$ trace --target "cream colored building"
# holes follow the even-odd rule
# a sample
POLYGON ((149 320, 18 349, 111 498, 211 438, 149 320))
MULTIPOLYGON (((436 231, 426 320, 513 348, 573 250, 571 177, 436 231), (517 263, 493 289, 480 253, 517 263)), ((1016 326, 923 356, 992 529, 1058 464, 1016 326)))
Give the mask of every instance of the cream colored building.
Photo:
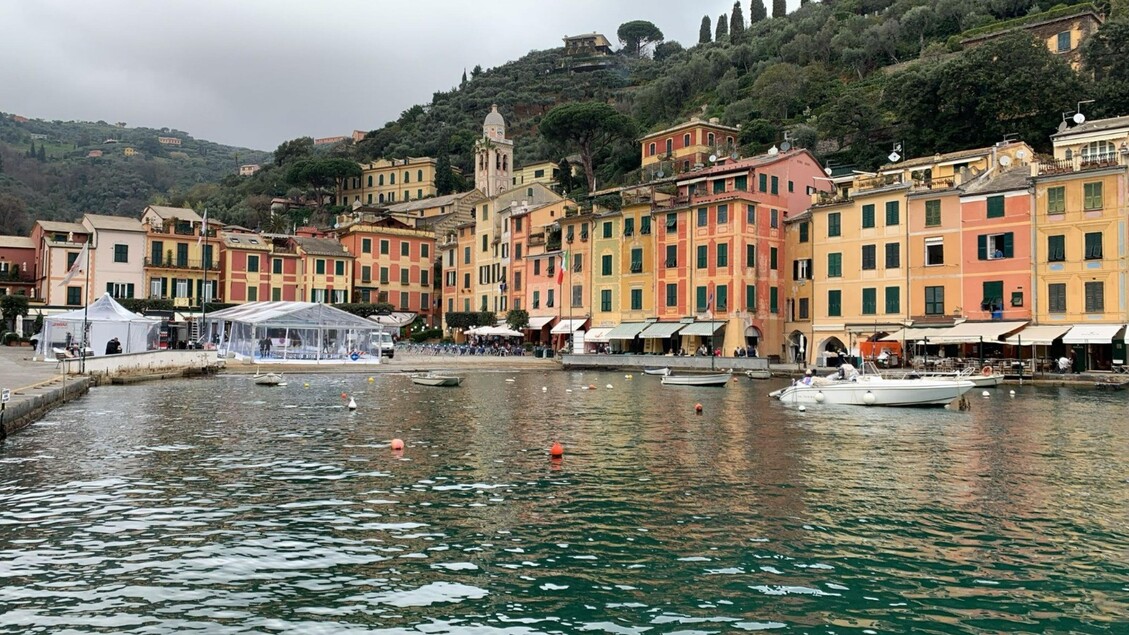
POLYGON ((144 261, 146 254, 146 232, 139 219, 105 215, 86 214, 80 223, 93 233, 91 292, 92 296, 100 296, 104 291, 116 299, 146 297, 144 261))
POLYGON ((435 176, 436 172, 436 159, 428 157, 413 157, 405 159, 382 159, 361 165, 362 176, 345 179, 338 193, 338 201, 344 205, 352 205, 381 206, 436 196, 435 176))

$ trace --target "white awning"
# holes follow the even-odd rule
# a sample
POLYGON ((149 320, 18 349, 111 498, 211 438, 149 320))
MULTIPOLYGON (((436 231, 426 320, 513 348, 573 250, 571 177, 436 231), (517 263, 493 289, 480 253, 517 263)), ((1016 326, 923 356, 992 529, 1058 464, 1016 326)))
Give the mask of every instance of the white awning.
POLYGON ((610 331, 607 335, 608 340, 629 340, 633 339, 645 328, 650 324, 646 322, 634 322, 630 323, 622 323, 610 331))
POLYGON ((701 336, 706 337, 711 336, 727 323, 720 320, 716 322, 695 322, 687 326, 680 331, 681 335, 690 336, 701 336))
POLYGON ((907 327, 883 337, 878 341, 899 342, 903 341, 909 344, 920 341, 928 340, 931 344, 935 337, 948 332, 953 326, 937 326, 935 327, 907 327))
POLYGON ((586 318, 582 318, 578 319, 563 319, 551 328, 551 334, 568 334, 579 330, 587 320, 586 318))
POLYGON ((1000 337, 1024 327, 1028 322, 1014 322, 992 321, 990 322, 964 322, 935 335, 929 336, 928 340, 929 344, 967 344, 985 342, 998 342, 1000 337))
POLYGON ((530 316, 528 324, 525 328, 527 330, 539 330, 554 320, 557 316, 530 316))
POLYGON ((1070 330, 1071 325, 1067 324, 1060 325, 1049 325, 1029 326, 1018 332, 1006 338, 1005 342, 1012 345, 1051 345, 1055 339, 1057 339, 1070 330))
POLYGON ((584 341, 594 343, 607 343, 610 341, 607 336, 609 332, 614 329, 611 327, 590 328, 585 334, 584 341))
POLYGON ((1064 344, 1111 344, 1114 337, 1125 326, 1121 324, 1083 324, 1079 325, 1073 325, 1069 332, 1064 335, 1062 340, 1064 344))
POLYGON ((686 325, 686 323, 680 322, 656 322, 647 327, 640 335, 641 338, 648 339, 662 339, 669 338, 686 325))

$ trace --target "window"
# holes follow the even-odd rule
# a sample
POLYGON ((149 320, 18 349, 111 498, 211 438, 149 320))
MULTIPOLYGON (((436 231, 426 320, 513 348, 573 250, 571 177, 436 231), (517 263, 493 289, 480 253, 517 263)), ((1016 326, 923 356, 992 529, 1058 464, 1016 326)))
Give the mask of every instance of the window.
POLYGON ((571 307, 583 307, 583 285, 578 284, 572 286, 571 301, 571 307))
POLYGON ((1085 282, 1085 312, 1090 313, 1104 312, 1104 282, 1100 281, 1085 282))
POLYGON ((395 173, 389 173, 389 184, 391 185, 395 184, 395 173))
POLYGON ((745 290, 745 307, 747 311, 755 312, 757 304, 756 299, 756 285, 746 285, 745 290))
POLYGON ((133 298, 135 289, 133 283, 117 283, 109 282, 106 287, 106 292, 116 299, 133 298))
POLYGON ((259 255, 247 255, 247 272, 255 273, 259 272, 259 255))
POLYGON ((630 289, 630 304, 631 310, 636 310, 634 311, 642 310, 643 296, 642 289, 630 289))
POLYGON ((841 235, 841 214, 838 212, 833 212, 828 214, 828 229, 827 233, 828 237, 836 237, 841 235))
POLYGON ((746 247, 746 258, 745 265, 746 267, 755 268, 756 264, 756 247, 752 244, 748 244, 746 247))
POLYGON ((986 281, 982 283, 982 293, 981 310, 995 312, 1002 311, 1004 290, 1002 281, 986 281))
POLYGON ((987 218, 997 218, 1004 217, 1005 213, 1005 201, 1004 196, 1000 195, 990 196, 987 199, 987 218))
POLYGON ((372 238, 363 238, 361 242, 361 249, 362 253, 372 253, 372 238))
POLYGON ((188 267, 188 245, 184 243, 177 243, 177 266, 182 267, 188 267))
POLYGON ((1056 262, 1065 261, 1065 235, 1050 235, 1047 240, 1047 258, 1048 262, 1056 262))
POLYGON ((667 139, 665 143, 665 149, 666 155, 671 155, 673 148, 673 139, 667 139))
POLYGON ((941 225, 941 201, 937 199, 925 201, 925 227, 932 227, 941 225))
POLYGON ((875 204, 866 204, 862 206, 862 229, 875 228, 875 204))
MULTIPOLYGON (((380 242, 380 254, 384 255, 388 255, 390 250, 390 241, 382 239, 380 242)), ((469 263, 469 248, 467 248, 467 257, 466 262, 469 263)))
POLYGON ((728 205, 724 204, 717 205, 717 225, 723 225, 728 224, 728 205))
POLYGON ((420 245, 420 257, 425 260, 430 257, 429 252, 430 252, 429 245, 425 243, 420 245))
POLYGON ((631 273, 641 273, 643 269, 643 250, 640 248, 635 248, 631 250, 631 255, 630 269, 631 273))
POLYGON ((696 311, 700 313, 706 311, 708 308, 707 303, 708 305, 707 286, 698 286, 695 290, 695 303, 696 311))
POLYGON ((1023 291, 1014 291, 1011 295, 1011 306, 1016 307, 1023 307, 1023 291))
POLYGON ((811 259, 799 259, 793 261, 793 280, 807 280, 812 279, 811 259))
POLYGON ((514 291, 522 291, 522 271, 514 271, 514 291))
POLYGON ((734 189, 738 191, 748 191, 748 177, 744 175, 734 177, 734 189))
POLYGON ((717 286, 715 291, 716 295, 716 299, 715 306, 717 311, 726 311, 728 307, 728 285, 722 284, 717 286))
MULTIPOLYGON (((371 282, 371 266, 361 266, 361 282, 366 283, 371 282)), ((276 259, 275 262, 280 264, 280 260, 276 259)), ((449 272, 450 274, 454 274, 454 272, 449 272)))
POLYGON ((665 265, 669 268, 677 267, 677 245, 668 245, 666 249, 665 265))
POLYGON ((1085 249, 1085 260, 1099 260, 1103 258, 1102 241, 1102 232, 1089 232, 1084 235, 1085 249))
POLYGON ((656 153, 656 143, 653 142, 649 144, 648 149, 648 154, 653 157, 656 153))
POLYGON ((862 288, 862 315, 874 315, 877 313, 876 304, 876 288, 862 288))
POLYGON ((809 318, 809 298, 799 298, 798 309, 799 314, 797 319, 804 320, 809 318))
POLYGON ((1070 51, 1071 47, 1071 31, 1062 31, 1057 34, 1056 41, 1056 53, 1064 53, 1070 51))
POLYGON ((643 215, 640 219, 640 231, 639 229, 641 235, 647 235, 651 234, 651 217, 648 215, 643 215))
MULTIPOLYGON (((257 286, 247 286, 247 300, 250 302, 256 302, 258 299, 258 290, 259 290, 257 286)), ((320 302, 324 302, 324 289, 322 292, 323 295, 316 301, 320 302)))
POLYGON ((272 260, 272 274, 283 274, 283 260, 280 258, 276 258, 272 260))
MULTIPOLYGON (((471 261, 471 248, 468 246, 464 247, 463 259, 463 263, 469 265, 471 261)), ((382 242, 382 253, 388 253, 385 251, 383 251, 383 240, 382 242)))
MULTIPOLYGON (((532 308, 536 309, 540 308, 540 291, 534 289, 532 297, 532 308)), ((610 294, 609 296, 609 303, 610 301, 610 294)))
POLYGON ((677 306, 678 300, 677 283, 667 283, 665 288, 666 302, 666 306, 671 307, 677 306))
POLYGON ((1053 283, 1048 285, 1048 311, 1051 313, 1065 313, 1067 309, 1066 290, 1066 283, 1053 283))
POLYGON ((842 253, 828 253, 828 264, 827 268, 828 272, 828 277, 842 277, 842 253))
POLYGON ((862 262, 861 266, 862 270, 876 270, 876 245, 863 245, 861 258, 862 262))
POLYGON ((886 219, 886 226, 895 226, 900 224, 900 216, 899 201, 889 201, 885 203, 886 219))
POLYGON ((697 215, 696 215, 698 227, 706 227, 708 224, 708 212, 707 208, 702 207, 697 209, 697 215))
POLYGON ((1013 257, 1013 233, 1009 232, 1004 234, 982 235, 978 236, 978 260, 989 260, 1013 257))
POLYGON ((128 244, 114 244, 114 263, 128 263, 128 244))
POLYGON ((609 289, 601 290, 601 311, 606 312, 610 312, 612 309, 612 291, 609 289))
POLYGON ((612 255, 602 255, 601 258, 601 276, 608 276, 612 275, 612 255))
POLYGON ((721 243, 716 246, 716 262, 718 268, 728 268, 728 243, 721 243))
POLYGON ((779 222, 779 210, 775 209, 770 209, 770 228, 774 229, 778 228, 779 222))
POLYGON ((555 306, 555 301, 554 297, 555 291, 554 289, 548 289, 547 292, 546 307, 551 307, 555 306))
POLYGON ((1103 201, 1102 182, 1084 183, 1084 210, 1101 210, 1103 207, 1103 201))
POLYGON ((770 305, 769 309, 771 314, 779 314, 779 289, 776 287, 770 287, 769 292, 769 301, 770 305))
POLYGON ((925 289, 925 315, 944 315, 945 311, 944 306, 944 292, 945 290, 943 286, 927 286, 925 289))
POLYGON ((514 244, 514 249, 513 251, 515 260, 521 260, 523 257, 523 244, 519 242, 514 244))
POLYGON ((712 193, 714 194, 725 193, 725 182, 724 177, 720 179, 715 179, 712 183, 712 193))
POLYGON ((587 223, 585 223, 580 225, 580 240, 583 242, 587 242, 589 235, 589 227, 587 223))
POLYGON ((756 225, 756 215, 757 209, 755 204, 746 204, 746 223, 749 225, 756 225))
POLYGON ((407 241, 401 241, 400 256, 410 256, 410 243, 407 241))
POLYGON ((602 225, 602 234, 603 238, 608 239, 612 238, 612 231, 613 233, 612 223, 609 221, 605 221, 602 225))
POLYGON ((683 147, 689 147, 691 143, 691 137, 689 133, 685 133, 683 137, 683 147))
POLYGON ((523 225, 521 216, 513 219, 513 232, 521 232, 523 225))
POLYGON ((315 259, 315 273, 318 275, 324 275, 326 272, 326 261, 323 259, 315 259))
POLYGON ((776 271, 778 267, 778 247, 770 247, 770 270, 776 271))
POLYGON ((799 243, 805 243, 809 241, 809 226, 808 222, 804 221, 804 222, 799 223, 798 229, 799 233, 799 243))
POLYGON ((424 287, 430 287, 429 273, 431 273, 426 269, 420 269, 420 285, 424 287))
POLYGON ((779 178, 776 176, 771 176, 771 182, 770 193, 774 195, 779 194, 779 178))
POLYGON ((926 266, 938 266, 944 264, 944 252, 943 239, 939 237, 925 239, 925 262, 926 266))
POLYGON ((340 276, 344 276, 346 268, 346 262, 343 260, 335 260, 335 275, 340 276))
POLYGON ((634 218, 624 218, 624 236, 632 236, 634 233, 634 218))
POLYGON ((893 269, 900 268, 900 243, 887 243, 885 246, 885 267, 888 269, 893 269))
POLYGON ((579 253, 569 255, 572 261, 572 268, 573 272, 578 273, 583 271, 583 255, 585 254, 579 253))
POLYGON ((701 245, 696 248, 697 261, 696 265, 698 269, 705 269, 708 265, 708 247, 705 245, 701 245))
POLYGON ((885 314, 896 314, 900 312, 900 287, 893 286, 885 288, 885 314))
POLYGON ((1065 213, 1065 186, 1053 187, 1047 189, 1047 205, 1046 214, 1061 214, 1065 213))
POLYGON ((827 298, 827 312, 829 317, 837 317, 841 316, 841 291, 837 290, 829 290, 827 298))
POLYGON ((385 183, 384 174, 379 174, 378 177, 378 186, 383 186, 385 183))
POLYGON ((569 225, 566 230, 566 242, 570 243, 574 242, 575 234, 575 226, 569 225))
POLYGON ((489 238, 488 234, 483 234, 481 237, 481 251, 485 252, 489 250, 488 246, 488 242, 489 238))
MULTIPOLYGON (((383 285, 389 284, 389 277, 390 273, 388 267, 380 267, 379 272, 379 283, 383 285)), ((470 285, 469 280, 470 273, 466 273, 466 286, 468 289, 470 285)))
POLYGON ((759 174, 758 184, 758 188, 760 192, 767 192, 767 174, 759 174))

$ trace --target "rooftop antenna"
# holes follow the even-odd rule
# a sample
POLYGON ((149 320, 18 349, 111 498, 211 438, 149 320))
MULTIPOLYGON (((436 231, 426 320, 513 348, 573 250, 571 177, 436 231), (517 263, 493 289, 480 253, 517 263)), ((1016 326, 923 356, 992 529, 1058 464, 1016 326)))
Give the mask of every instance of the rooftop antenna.
POLYGON ((791 133, 788 131, 784 131, 784 138, 779 147, 779 151, 786 152, 791 149, 792 145, 791 141, 792 141, 791 133))
POLYGON ((1083 104, 1094 103, 1095 100, 1091 99, 1089 100, 1084 100, 1077 102, 1076 112, 1073 117, 1073 121, 1077 124, 1083 124, 1086 120, 1085 115, 1081 112, 1081 108, 1083 104))

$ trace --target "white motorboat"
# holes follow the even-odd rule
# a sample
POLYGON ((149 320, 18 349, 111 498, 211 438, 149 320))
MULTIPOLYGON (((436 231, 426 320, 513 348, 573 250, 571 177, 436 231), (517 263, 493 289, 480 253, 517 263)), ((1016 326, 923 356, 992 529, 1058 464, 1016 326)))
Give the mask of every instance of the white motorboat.
POLYGON ((859 373, 852 365, 846 364, 833 374, 823 377, 813 377, 810 384, 805 381, 797 381, 787 387, 769 394, 785 403, 879 406, 937 406, 947 404, 959 398, 974 387, 973 382, 965 378, 908 378, 894 379, 882 377, 869 363, 865 373, 859 373))
POLYGON ((771 371, 768 369, 752 369, 744 371, 746 376, 752 379, 766 380, 771 379, 772 375, 771 371))
POLYGON ((725 373, 673 375, 671 374, 664 375, 661 379, 662 385, 695 386, 702 386, 723 387, 732 379, 732 372, 725 373))
POLYGON ((976 388, 995 387, 1003 382, 1004 376, 987 365, 977 372, 975 368, 970 368, 963 371, 937 371, 907 374, 905 378, 916 378, 932 380, 937 379, 949 380, 960 379, 971 381, 976 388))
POLYGON ((256 385, 271 386, 277 386, 281 384, 283 377, 281 373, 268 372, 264 373, 258 372, 252 377, 256 385))
POLYGON ((450 375, 443 375, 429 372, 429 373, 412 374, 411 378, 412 382, 419 385, 443 387, 455 387, 461 385, 462 377, 450 375))
POLYGON ((646 367, 642 370, 645 375, 663 376, 670 374, 670 368, 666 367, 646 367))

